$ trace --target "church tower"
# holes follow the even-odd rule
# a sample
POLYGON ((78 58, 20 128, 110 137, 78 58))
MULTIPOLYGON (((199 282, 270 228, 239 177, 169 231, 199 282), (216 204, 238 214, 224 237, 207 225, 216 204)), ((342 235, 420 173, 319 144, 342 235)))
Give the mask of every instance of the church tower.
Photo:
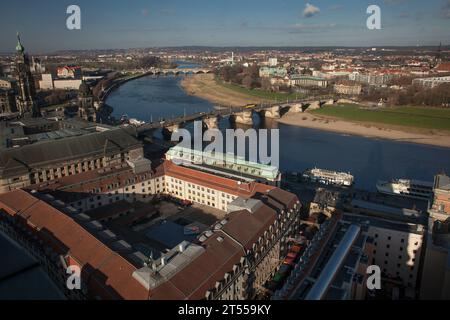
POLYGON ((35 99, 36 93, 35 87, 34 80, 31 73, 30 66, 30 61, 29 56, 25 53, 25 49, 22 44, 20 38, 19 34, 16 35, 18 40, 16 48, 15 67, 15 76, 17 81, 18 91, 17 102, 17 106, 21 115, 26 114, 30 114, 34 117, 40 116, 40 111, 35 99))
POLYGON ((94 99, 92 91, 90 87, 86 84, 84 80, 83 80, 79 88, 78 99, 78 116, 88 121, 95 122, 97 121, 97 114, 96 110, 94 106, 94 99))

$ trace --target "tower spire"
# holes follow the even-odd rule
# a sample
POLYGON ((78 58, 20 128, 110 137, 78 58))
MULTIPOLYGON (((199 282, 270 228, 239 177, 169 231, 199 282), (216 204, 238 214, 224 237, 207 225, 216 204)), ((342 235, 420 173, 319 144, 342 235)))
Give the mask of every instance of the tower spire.
POLYGON ((21 41, 19 32, 17 32, 17 41, 16 50, 18 53, 22 53, 26 50, 25 49, 22 44, 21 41))

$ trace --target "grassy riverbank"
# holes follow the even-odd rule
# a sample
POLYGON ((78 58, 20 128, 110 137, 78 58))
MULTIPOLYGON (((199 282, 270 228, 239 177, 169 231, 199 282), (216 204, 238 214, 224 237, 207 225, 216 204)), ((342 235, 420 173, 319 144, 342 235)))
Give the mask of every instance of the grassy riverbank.
POLYGON ((340 105, 336 106, 324 106, 323 108, 311 111, 314 115, 331 117, 351 121, 372 123, 426 129, 443 130, 450 131, 450 109, 446 109, 423 107, 392 107, 372 109, 362 107, 354 105, 340 105))

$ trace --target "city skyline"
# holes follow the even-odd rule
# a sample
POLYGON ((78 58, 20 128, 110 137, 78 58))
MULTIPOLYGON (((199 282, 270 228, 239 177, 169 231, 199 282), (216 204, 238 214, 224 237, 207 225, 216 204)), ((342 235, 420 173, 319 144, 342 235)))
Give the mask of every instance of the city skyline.
POLYGON ((384 46, 406 46, 448 44, 448 28, 450 24, 450 0, 433 0, 426 3, 415 0, 386 0, 366 1, 344 0, 331 2, 323 0, 299 1, 258 1, 210 3, 202 0, 189 3, 175 0, 162 4, 149 1, 135 1, 127 4, 116 2, 97 1, 93 4, 83 0, 76 3, 81 9, 81 30, 67 30, 66 25, 66 8, 73 3, 62 1, 55 4, 51 1, 36 3, 17 1, 5 4, 0 17, 0 24, 3 31, 0 37, 0 52, 10 52, 14 50, 16 32, 20 31, 27 50, 32 53, 47 53, 60 50, 118 49, 181 46, 237 46, 241 47, 254 46, 347 46, 351 47, 384 46), (381 30, 368 30, 365 22, 369 16, 366 12, 367 7, 372 4, 379 5, 381 9, 381 30))

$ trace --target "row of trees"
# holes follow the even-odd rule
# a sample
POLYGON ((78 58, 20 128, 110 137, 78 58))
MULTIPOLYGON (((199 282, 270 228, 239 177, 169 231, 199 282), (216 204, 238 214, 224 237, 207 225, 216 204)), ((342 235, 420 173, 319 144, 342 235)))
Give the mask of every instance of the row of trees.
POLYGON ((417 85, 411 85, 402 90, 396 90, 385 88, 370 88, 362 97, 364 100, 375 101, 382 99, 393 105, 413 105, 436 106, 450 106, 450 84, 446 83, 433 88, 428 88, 417 85))
POLYGON ((239 85, 241 85, 247 88, 257 88, 261 87, 261 80, 259 76, 259 68, 256 64, 248 67, 244 67, 240 65, 235 65, 233 66, 225 66, 217 70, 216 73, 222 80, 226 82, 230 82, 239 85))

